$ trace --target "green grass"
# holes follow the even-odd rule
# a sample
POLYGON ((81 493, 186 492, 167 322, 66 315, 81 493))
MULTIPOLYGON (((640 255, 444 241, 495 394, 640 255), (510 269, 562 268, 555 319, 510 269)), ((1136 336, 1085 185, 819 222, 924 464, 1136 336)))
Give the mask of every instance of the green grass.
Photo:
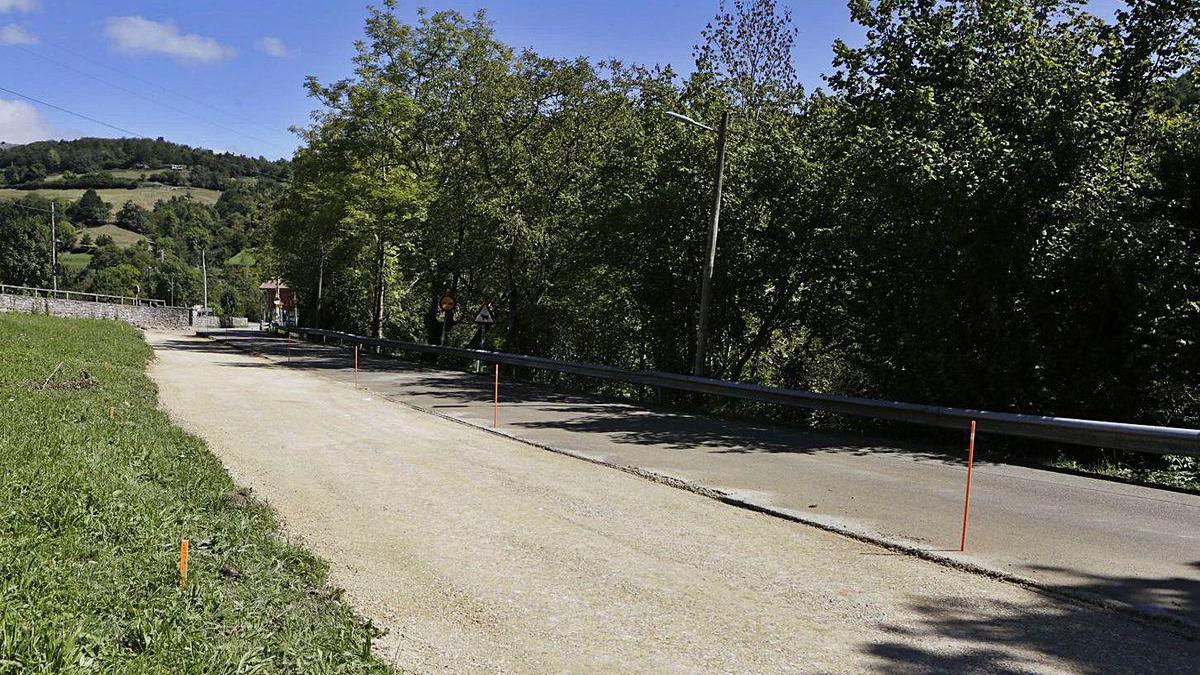
POLYGON ((232 266, 251 267, 255 265, 257 261, 256 257, 252 250, 248 249, 243 249, 226 261, 226 266, 232 266))
POLYGON ((1113 462, 1096 462, 1082 463, 1076 460, 1060 458, 1050 462, 1050 466, 1075 472, 1094 474, 1150 485, 1182 489, 1194 492, 1200 492, 1200 458, 1177 455, 1164 457, 1167 466, 1163 468, 1152 468, 1132 467, 1113 462))
POLYGON ((75 253, 66 252, 58 254, 58 260, 62 267, 70 274, 76 274, 85 269, 90 262, 93 256, 89 253, 75 253))
POLYGON ((102 226, 92 227, 86 227, 79 230, 77 234, 80 238, 84 234, 90 234, 93 244, 100 235, 107 235, 113 239, 114 244, 120 247, 126 247, 134 245, 139 241, 146 238, 144 235, 125 229, 113 224, 107 224, 102 226))
MULTIPOLYGON (((117 178, 125 178, 138 180, 143 176, 149 177, 157 173, 168 171, 165 167, 161 169, 110 169, 100 171, 109 174, 117 178)), ((46 176, 45 180, 60 180, 64 177, 64 173, 54 173, 46 176)), ((190 169, 185 169, 180 172, 183 176, 187 177, 190 173, 190 169)))
MULTIPOLYGON (((96 191, 101 198, 113 206, 114 213, 127 201, 131 201, 140 206, 151 209, 157 201, 169 199, 176 196, 190 195, 198 201, 210 205, 214 205, 221 195, 220 191, 201 188, 161 186, 163 187, 141 187, 134 189, 100 189, 96 191)), ((15 200, 32 193, 37 194, 45 198, 63 198, 77 201, 85 191, 84 189, 67 189, 21 190, 10 188, 0 188, 0 199, 8 199, 15 200)))
POLYGON ((281 536, 272 510, 241 493, 203 442, 174 426, 156 406, 156 389, 143 370, 153 355, 134 328, 115 322, 0 313, 0 567, 0 673, 69 672, 140 673, 386 673, 388 668, 364 652, 376 630, 357 621, 336 591, 325 587, 326 565, 281 536), (177 587, 178 547, 184 537, 192 543, 187 589, 177 587), (53 383, 83 382, 83 387, 40 387, 61 362, 53 383))

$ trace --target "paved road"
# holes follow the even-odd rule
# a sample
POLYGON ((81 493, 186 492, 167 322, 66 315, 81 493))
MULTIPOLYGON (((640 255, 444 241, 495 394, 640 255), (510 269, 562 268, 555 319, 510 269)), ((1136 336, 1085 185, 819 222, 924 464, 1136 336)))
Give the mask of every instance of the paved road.
MULTIPOLYGON (((904 449, 858 436, 824 434, 754 425, 553 392, 545 388, 503 384, 500 429, 516 437, 618 465, 630 466, 720 491, 747 502, 848 531, 916 547, 933 555, 959 560, 1083 596, 1101 598, 1186 622, 1200 635, 1200 497, 1011 465, 978 462, 974 476, 968 554, 959 554, 965 468, 961 450, 947 455, 931 449, 904 449)), ((492 426, 492 381, 455 371, 424 369, 390 359, 364 359, 359 384, 373 391, 481 426, 492 426)), ((338 348, 296 342, 292 367, 308 367, 336 381, 353 382, 352 359, 338 348)), ((256 333, 222 336, 239 347, 284 356, 286 344, 256 333)), ((980 455, 986 459, 987 436, 980 436, 980 455)))
POLYGON ((252 487, 276 508, 292 531, 331 563, 331 576, 357 608, 391 630, 379 652, 406 670, 500 671, 865 672, 1187 672, 1200 658, 1200 644, 1174 632, 1089 605, 1073 603, 763 514, 740 509, 622 472, 535 448, 410 408, 306 370, 200 339, 151 334, 158 358, 151 372, 173 418, 207 439, 238 482, 252 487))

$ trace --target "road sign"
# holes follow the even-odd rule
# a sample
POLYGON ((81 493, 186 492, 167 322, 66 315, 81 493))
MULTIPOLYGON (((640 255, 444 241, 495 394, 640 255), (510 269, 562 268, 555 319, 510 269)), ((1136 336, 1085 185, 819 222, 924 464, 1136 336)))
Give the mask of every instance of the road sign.
POLYGON ((452 295, 446 294, 440 299, 440 305, 443 312, 451 312, 455 308, 456 304, 454 297, 452 295))
POLYGON ((492 305, 489 303, 481 308, 474 320, 475 323, 480 324, 485 324, 490 325, 495 323, 495 322, 492 312, 492 305))

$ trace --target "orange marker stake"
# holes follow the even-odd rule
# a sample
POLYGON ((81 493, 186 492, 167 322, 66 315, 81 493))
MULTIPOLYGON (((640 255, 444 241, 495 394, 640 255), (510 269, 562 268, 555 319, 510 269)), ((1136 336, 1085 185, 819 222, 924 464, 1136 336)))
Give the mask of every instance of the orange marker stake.
POLYGON ((181 589, 185 587, 186 583, 189 551, 189 539, 181 539, 180 551, 179 570, 180 571, 179 586, 181 589))
POLYGON ((965 497, 962 532, 960 544, 960 552, 964 552, 968 526, 971 485, 975 444, 976 421, 972 420, 970 424, 969 450, 965 497))
POLYGON ((498 401, 499 379, 499 364, 497 363, 494 367, 494 413, 493 426, 494 428, 498 426, 498 401))

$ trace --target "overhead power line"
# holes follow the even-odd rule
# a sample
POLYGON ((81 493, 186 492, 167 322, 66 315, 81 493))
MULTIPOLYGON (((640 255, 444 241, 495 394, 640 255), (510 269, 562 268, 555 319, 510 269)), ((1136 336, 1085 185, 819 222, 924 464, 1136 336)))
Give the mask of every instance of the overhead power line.
POLYGON ((248 119, 240 114, 223 109, 204 100, 179 91, 132 73, 98 61, 93 61, 91 57, 68 47, 45 41, 46 45, 55 49, 86 60, 91 64, 139 82, 164 92, 202 106, 241 123, 274 133, 279 130, 262 123, 248 119))
POLYGON ((77 112, 4 87, 0 87, 0 91, 15 95, 27 100, 80 118, 118 131, 136 138, 147 138, 147 136, 131 130, 108 123, 82 113, 77 112))
POLYGON ((49 209, 43 209, 22 204, 16 201, 7 201, 4 203, 10 204, 17 207, 39 212, 44 213, 51 214, 54 212, 49 209))
POLYGON ((60 67, 136 97, 177 113, 210 125, 229 133, 234 134, 253 141, 269 145, 281 149, 287 148, 277 143, 244 133, 172 105, 119 84, 95 75, 25 47, 17 46, 20 50, 49 62, 60 67))

